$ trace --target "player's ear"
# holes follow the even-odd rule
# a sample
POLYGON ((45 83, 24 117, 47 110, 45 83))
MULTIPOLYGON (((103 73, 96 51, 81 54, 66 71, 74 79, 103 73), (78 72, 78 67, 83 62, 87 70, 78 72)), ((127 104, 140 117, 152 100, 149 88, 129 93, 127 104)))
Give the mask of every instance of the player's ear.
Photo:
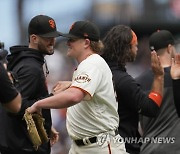
POLYGON ((170 43, 167 47, 167 51, 170 55, 170 53, 172 50, 172 45, 170 43))
POLYGON ((85 39, 85 42, 84 47, 86 48, 90 46, 90 40, 89 39, 85 39))
POLYGON ((35 34, 33 34, 31 35, 30 36, 31 43, 32 42, 35 44, 37 44, 38 40, 38 38, 35 34))

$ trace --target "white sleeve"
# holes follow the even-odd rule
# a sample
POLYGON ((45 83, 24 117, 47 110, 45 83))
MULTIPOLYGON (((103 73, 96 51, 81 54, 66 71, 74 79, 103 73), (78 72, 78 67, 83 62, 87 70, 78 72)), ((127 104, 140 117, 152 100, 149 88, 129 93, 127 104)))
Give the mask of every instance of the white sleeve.
POLYGON ((101 70, 98 69, 95 65, 91 64, 88 64, 84 65, 79 65, 77 70, 74 72, 73 76, 72 83, 71 87, 76 87, 81 89, 91 96, 92 97, 96 91, 96 90, 100 83, 102 79, 102 74, 101 70))

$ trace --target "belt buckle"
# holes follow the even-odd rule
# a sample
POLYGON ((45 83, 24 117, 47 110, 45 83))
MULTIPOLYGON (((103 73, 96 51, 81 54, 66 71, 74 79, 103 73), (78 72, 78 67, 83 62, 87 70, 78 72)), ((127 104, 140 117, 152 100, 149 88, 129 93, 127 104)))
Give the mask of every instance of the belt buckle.
POLYGON ((91 144, 90 139, 89 141, 89 137, 84 137, 86 138, 82 138, 84 139, 82 140, 85 146, 86 145, 91 144))

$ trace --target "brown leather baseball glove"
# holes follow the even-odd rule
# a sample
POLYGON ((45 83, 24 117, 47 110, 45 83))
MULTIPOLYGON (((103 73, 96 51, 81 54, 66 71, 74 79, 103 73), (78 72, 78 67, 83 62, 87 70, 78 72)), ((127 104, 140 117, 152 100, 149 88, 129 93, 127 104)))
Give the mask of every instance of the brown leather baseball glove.
POLYGON ((27 125, 27 129, 29 136, 30 139, 36 151, 37 149, 38 151, 38 147, 42 144, 48 142, 49 139, 46 131, 44 127, 44 117, 43 119, 42 115, 35 113, 32 114, 30 113, 26 110, 24 115, 23 119, 25 119, 27 125))

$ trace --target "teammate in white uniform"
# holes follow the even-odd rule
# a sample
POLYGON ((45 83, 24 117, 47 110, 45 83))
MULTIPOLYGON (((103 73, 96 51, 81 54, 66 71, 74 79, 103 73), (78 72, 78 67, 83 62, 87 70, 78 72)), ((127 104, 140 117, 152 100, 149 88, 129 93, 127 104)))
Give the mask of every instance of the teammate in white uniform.
POLYGON ((112 75, 110 70, 104 59, 97 54, 92 54, 80 63, 77 70, 74 73, 71 87, 79 88, 86 93, 86 97, 78 104, 68 108, 67 121, 67 128, 70 136, 74 139, 81 139, 87 137, 91 137, 100 133, 105 132, 111 130, 116 130, 118 126, 118 122, 119 122, 117 110, 118 105, 115 99, 112 81, 112 75))
POLYGON ((67 129, 69 134, 73 141, 69 154, 122 154, 126 153, 125 147, 121 137, 116 132, 117 127, 118 129, 119 118, 117 110, 118 106, 116 101, 113 87, 112 76, 111 70, 103 58, 97 54, 102 50, 103 46, 102 42, 100 40, 100 34, 98 29, 96 25, 90 22, 84 21, 77 21, 72 25, 68 34, 61 34, 65 37, 69 38, 67 43, 69 47, 67 55, 73 57, 77 60, 79 64, 77 68, 74 72, 71 87, 53 96, 36 102, 33 106, 28 109, 30 113, 38 111, 42 108, 60 108, 69 107, 67 111, 67 129))

